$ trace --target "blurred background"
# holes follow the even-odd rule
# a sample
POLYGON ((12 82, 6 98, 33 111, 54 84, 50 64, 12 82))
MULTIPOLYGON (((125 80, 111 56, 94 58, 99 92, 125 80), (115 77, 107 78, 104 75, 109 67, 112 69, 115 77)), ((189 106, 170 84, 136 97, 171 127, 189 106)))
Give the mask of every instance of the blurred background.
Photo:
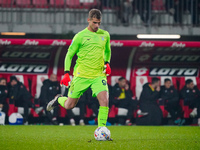
MULTIPOLYGON (((108 81, 110 93, 110 108, 108 125, 200 125, 200 80, 199 76, 200 62, 200 0, 72 0, 0 0, 0 100, 1 124, 51 124, 92 125, 97 124, 98 106, 99 108, 97 99, 91 97, 91 93, 90 89, 82 96, 77 106, 72 111, 68 111, 60 107, 52 112, 46 112, 45 108, 47 103, 58 94, 67 95, 68 88, 63 87, 61 88, 59 83, 64 73, 64 59, 73 36, 87 26, 87 19, 89 10, 93 8, 101 9, 102 13, 102 21, 101 28, 107 30, 111 36, 111 40, 112 58, 111 62, 112 74, 108 77, 108 81), (146 90, 146 86, 152 88, 146 90), (152 93, 155 97, 150 97, 152 93)), ((76 57, 73 60, 70 75, 72 75, 76 57)))

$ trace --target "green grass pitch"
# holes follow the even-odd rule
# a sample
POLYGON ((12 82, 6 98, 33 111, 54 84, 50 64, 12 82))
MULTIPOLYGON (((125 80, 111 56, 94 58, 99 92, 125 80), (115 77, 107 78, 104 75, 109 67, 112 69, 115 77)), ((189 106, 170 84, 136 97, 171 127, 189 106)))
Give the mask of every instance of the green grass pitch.
POLYGON ((16 149, 24 150, 49 150, 53 149, 58 150, 85 150, 104 150, 111 150, 109 149, 118 150, 131 150, 136 149, 147 150, 151 149, 156 150, 164 149, 175 150, 200 150, 200 127, 185 127, 163 126, 158 127, 148 126, 113 126, 109 127, 113 141, 95 141, 93 134, 97 126, 74 126, 76 127, 68 126, 42 126, 0 126, 0 150, 18 150, 16 149))

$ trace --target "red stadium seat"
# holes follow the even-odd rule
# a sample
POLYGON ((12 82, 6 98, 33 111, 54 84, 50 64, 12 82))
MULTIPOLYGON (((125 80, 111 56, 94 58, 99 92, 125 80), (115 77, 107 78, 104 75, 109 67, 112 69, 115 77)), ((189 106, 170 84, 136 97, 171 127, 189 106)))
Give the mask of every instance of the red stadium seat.
POLYGON ((50 5, 54 7, 54 6, 57 7, 64 7, 65 1, 63 0, 50 0, 50 5))
POLYGON ((93 6, 96 6, 97 5, 97 1, 95 0, 80 0, 81 7, 82 6, 89 8, 93 6))
POLYGON ((183 115, 184 118, 189 118, 190 116, 190 114, 192 111, 193 110, 188 107, 190 106, 184 105, 184 101, 182 98, 180 101, 181 108, 182 106, 182 111, 184 112, 183 115))
POLYGON ((10 76, 17 76, 15 77, 19 80, 18 81, 22 82, 28 91, 29 91, 29 87, 28 76, 26 75, 12 75, 8 74, 10 75, 7 74, 2 77, 5 77, 7 80, 7 82, 10 82, 10 76))
POLYGON ((16 112, 15 109, 15 105, 13 104, 9 104, 8 116, 9 116, 13 113, 16 112))
POLYGON ((35 7, 42 8, 44 8, 48 6, 47 0, 33 0, 32 3, 35 7))
MULTIPOLYGON (((167 78, 171 80, 172 81, 172 85, 177 89, 177 78, 175 77, 166 76, 162 76, 160 77, 159 77, 161 82, 161 86, 165 85, 164 84, 164 80, 167 78)), ((161 110, 162 110, 163 116, 163 118, 167 118, 169 113, 166 109, 165 110, 164 104, 165 106, 164 101, 159 101, 159 105, 161 110)))
POLYGON ((117 113, 116 107, 114 105, 110 108, 108 116, 110 118, 115 118, 115 117, 117 113))
MULTIPOLYGON (((182 77, 181 76, 180 81, 179 85, 180 83, 179 87, 180 91, 185 85, 185 81, 188 79, 192 79, 194 83, 194 85, 196 85, 200 90, 200 78, 198 77, 182 77)), ((190 116, 191 111, 192 113, 192 109, 189 108, 189 106, 185 105, 184 106, 184 101, 182 98, 180 101, 180 104, 184 113, 184 118, 189 118, 190 116)))
POLYGON ((80 7, 80 3, 79 0, 72 0, 74 1, 70 0, 66 0, 66 3, 67 7, 74 8, 79 8, 80 7))
MULTIPOLYGON (((139 100, 141 92, 142 92, 143 86, 145 83, 150 82, 151 82, 151 77, 145 76, 135 76, 137 77, 133 77, 131 80, 131 89, 134 94, 134 96, 135 94, 138 100, 139 100)), ((175 77, 168 77, 162 76, 164 77, 157 77, 160 78, 161 82, 161 85, 164 85, 164 79, 167 78, 171 79, 172 81, 172 83, 177 90, 177 78, 175 77)), ((163 116, 165 119, 168 115, 168 111, 166 111, 164 107, 164 103, 160 101, 159 100, 160 109, 162 110, 163 116)))
POLYGON ((66 109, 61 106, 59 106, 60 110, 59 108, 59 117, 65 118, 63 117, 65 117, 67 113, 66 109))
POLYGON ((161 11, 165 10, 165 9, 164 5, 163 0, 153 0, 152 3, 152 10, 157 11, 161 11))
POLYGON ((0 6, 3 7, 11 7, 12 3, 13 5, 14 0, 0 0, 0 6))
POLYGON ((177 78, 175 77, 166 76, 163 76, 159 77, 161 82, 161 86, 164 85, 164 80, 167 78, 171 80, 172 81, 172 85, 177 89, 178 89, 177 84, 177 78))
POLYGON ((85 117, 90 118, 93 114, 92 108, 91 110, 86 104, 86 113, 85 117))
POLYGON ((194 83, 194 85, 196 85, 200 90, 200 78, 198 77, 181 77, 179 81, 180 81, 179 84, 179 90, 181 90, 185 85, 185 81, 188 79, 192 79, 194 83))
POLYGON ((28 78, 26 75, 15 75, 18 80, 23 83, 28 91, 29 91, 29 87, 28 78))
POLYGON ((29 0, 16 0, 16 5, 22 7, 30 7, 31 5, 31 1, 29 0))
MULTIPOLYGON (((29 87, 28 76, 26 75, 15 75, 18 80, 19 81, 23 83, 29 92, 29 87)), ((16 108, 14 104, 9 104, 9 109, 8 113, 9 117, 12 113, 17 112, 19 112, 19 110, 17 106, 16 108)), ((30 108, 30 115, 31 113, 33 117, 38 117, 38 115, 35 111, 34 109, 30 108)), ((7 82, 11 81, 10 80, 10 76, 13 76, 11 75, 6 75, 7 79, 7 82)))

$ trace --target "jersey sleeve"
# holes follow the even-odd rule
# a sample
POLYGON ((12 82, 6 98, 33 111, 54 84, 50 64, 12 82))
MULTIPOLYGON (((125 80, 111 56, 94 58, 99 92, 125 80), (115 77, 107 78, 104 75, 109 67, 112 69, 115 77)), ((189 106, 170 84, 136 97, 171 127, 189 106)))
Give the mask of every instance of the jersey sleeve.
POLYGON ((68 51, 65 58, 64 69, 64 71, 70 71, 71 63, 73 56, 75 55, 79 48, 81 41, 80 35, 78 34, 76 34, 73 39, 70 46, 69 45, 68 51))
POLYGON ((110 40, 110 36, 108 32, 108 37, 107 42, 105 48, 105 53, 104 60, 105 62, 109 62, 110 64, 111 55, 111 51, 110 40))

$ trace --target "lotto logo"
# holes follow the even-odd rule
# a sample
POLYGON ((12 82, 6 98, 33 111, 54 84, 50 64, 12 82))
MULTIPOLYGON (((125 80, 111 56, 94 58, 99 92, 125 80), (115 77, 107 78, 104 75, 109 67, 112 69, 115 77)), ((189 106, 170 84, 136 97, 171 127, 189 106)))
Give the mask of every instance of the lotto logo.
POLYGON ((135 76, 148 76, 149 72, 149 71, 150 70, 145 67, 141 68, 139 68, 135 69, 135 76))

